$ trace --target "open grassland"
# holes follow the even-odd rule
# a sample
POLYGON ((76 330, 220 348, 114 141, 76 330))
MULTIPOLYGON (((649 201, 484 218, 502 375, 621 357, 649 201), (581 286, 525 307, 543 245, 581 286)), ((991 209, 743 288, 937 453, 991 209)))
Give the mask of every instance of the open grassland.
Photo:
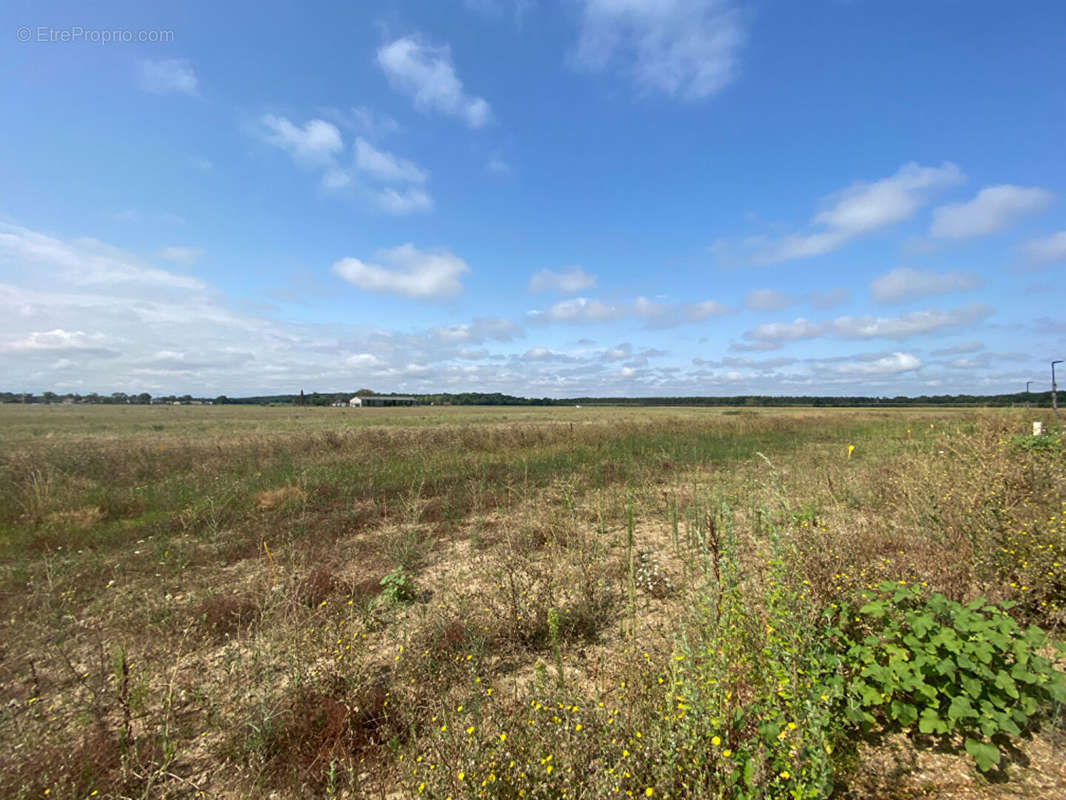
POLYGON ((1066 797, 1065 687, 1057 670, 1066 592, 1066 453, 1061 438, 1025 436, 1032 417, 1014 411, 535 408, 322 409, 239 407, 1 406, 0 434, 0 793, 11 798, 598 797, 1066 797))

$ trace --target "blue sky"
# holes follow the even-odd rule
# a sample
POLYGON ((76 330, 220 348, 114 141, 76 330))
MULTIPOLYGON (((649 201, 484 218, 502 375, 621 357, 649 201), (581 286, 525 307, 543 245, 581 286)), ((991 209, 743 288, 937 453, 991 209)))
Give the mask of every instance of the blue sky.
POLYGON ((1048 361, 1066 355, 1066 158, 1065 6, 1060 2, 733 2, 729 0, 482 0, 343 4, 337 9, 294 3, 16 3, 0 8, 0 153, 0 370, 4 390, 241 394, 305 391, 500 391, 533 396, 987 393, 1049 388, 1048 361))

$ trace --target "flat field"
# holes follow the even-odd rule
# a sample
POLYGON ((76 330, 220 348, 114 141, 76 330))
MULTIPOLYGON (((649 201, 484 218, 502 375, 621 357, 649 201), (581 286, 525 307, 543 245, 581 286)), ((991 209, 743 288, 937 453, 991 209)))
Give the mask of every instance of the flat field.
POLYGON ((0 787, 11 798, 476 797, 1066 797, 1066 688, 1057 669, 1066 598, 1066 451, 1060 436, 1027 436, 1036 413, 942 409, 440 408, 0 406, 0 787))

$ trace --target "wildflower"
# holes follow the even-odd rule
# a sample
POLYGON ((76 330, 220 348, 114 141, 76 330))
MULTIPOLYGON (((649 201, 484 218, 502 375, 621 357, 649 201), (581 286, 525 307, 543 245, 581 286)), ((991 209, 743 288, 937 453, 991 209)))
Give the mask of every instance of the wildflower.
POLYGON ((728 749, 724 749, 726 750, 723 750, 722 754, 725 758, 729 758, 732 754, 732 751, 728 749))
POLYGON ((650 797, 654 796, 654 791, 652 787, 647 787, 645 791, 645 796, 650 797))
POLYGON ((712 737, 711 741, 712 745, 716 747, 720 746, 721 742, 721 741, 720 737, 716 735, 712 737))
POLYGON ((779 776, 783 779, 787 779, 786 780, 790 777, 790 773, 786 770, 781 772, 780 772, 779 776))

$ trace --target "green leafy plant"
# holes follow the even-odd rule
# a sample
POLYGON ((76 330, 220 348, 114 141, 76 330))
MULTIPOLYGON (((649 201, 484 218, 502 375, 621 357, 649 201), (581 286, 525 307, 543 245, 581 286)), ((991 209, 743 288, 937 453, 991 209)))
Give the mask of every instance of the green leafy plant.
POLYGON ((414 600, 416 596, 417 588, 413 578, 401 567, 397 567, 381 579, 382 592, 380 596, 384 601, 394 604, 408 603, 414 600))
POLYGON ((866 730, 879 723, 937 737, 963 736, 965 749, 983 772, 1000 763, 1002 744, 1025 730, 1043 707, 1066 701, 1066 679, 1040 651, 1047 646, 1047 636, 1035 626, 1024 630, 1006 611, 1011 605, 996 606, 978 598, 963 606, 937 593, 924 598, 922 587, 883 582, 876 597, 862 607, 852 631, 845 633, 847 666, 852 670, 845 715, 866 730))

